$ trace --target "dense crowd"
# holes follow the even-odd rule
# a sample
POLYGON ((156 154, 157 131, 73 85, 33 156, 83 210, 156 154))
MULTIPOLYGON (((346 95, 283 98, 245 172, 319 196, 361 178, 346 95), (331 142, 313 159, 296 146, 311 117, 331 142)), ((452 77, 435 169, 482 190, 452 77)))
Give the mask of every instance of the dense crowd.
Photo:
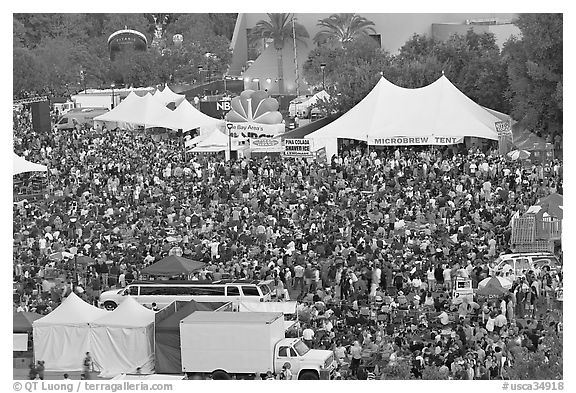
POLYGON ((483 379, 503 377, 503 365, 510 364, 520 346, 534 350, 548 330, 560 331, 559 317, 554 310, 553 290, 561 285, 562 276, 546 271, 531 271, 516 279, 509 295, 502 299, 451 304, 452 285, 456 277, 470 278, 474 285, 493 273, 493 260, 508 249, 511 232, 509 223, 516 211, 522 213, 539 198, 562 190, 562 164, 559 160, 542 165, 530 165, 502 157, 488 149, 400 147, 377 149, 354 145, 327 163, 269 157, 225 161, 215 156, 194 156, 185 152, 178 138, 159 138, 147 133, 86 129, 34 133, 29 116, 24 110, 14 117, 14 152, 33 162, 49 165, 46 197, 14 203, 14 257, 15 309, 49 313, 72 289, 89 302, 96 304, 101 291, 141 278, 142 268, 172 253, 208 263, 205 269, 195 274, 193 279, 245 278, 272 279, 279 297, 292 293, 300 302, 301 335, 312 347, 332 349, 338 358, 342 378, 372 378, 401 359, 409 359, 414 377, 421 377, 425 365, 435 365, 446 378, 483 379), (83 257, 80 262, 65 255, 74 246, 83 257))

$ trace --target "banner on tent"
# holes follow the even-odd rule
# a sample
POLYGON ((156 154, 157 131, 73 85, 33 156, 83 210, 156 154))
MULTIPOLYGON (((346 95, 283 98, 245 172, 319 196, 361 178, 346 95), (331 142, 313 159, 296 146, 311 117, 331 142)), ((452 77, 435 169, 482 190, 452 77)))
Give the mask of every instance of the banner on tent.
POLYGON ((462 143, 464 141, 464 137, 429 136, 412 137, 394 136, 396 137, 373 138, 369 138, 369 145, 376 146, 386 146, 409 145, 449 145, 462 143))
POLYGON ((285 128, 284 124, 261 124, 252 122, 236 123, 228 122, 227 127, 230 132, 243 135, 246 137, 270 137, 278 135, 284 132, 285 128))
POLYGON ((314 158, 313 145, 312 140, 306 139, 284 139, 284 155, 290 157, 314 158))
POLYGON ((256 152, 283 152, 284 150, 281 139, 273 138, 250 138, 250 145, 251 151, 256 152))
POLYGON ((498 122, 495 122, 495 126, 498 136, 499 153, 502 155, 506 154, 512 149, 513 143, 512 131, 510 122, 506 121, 502 121, 498 122))

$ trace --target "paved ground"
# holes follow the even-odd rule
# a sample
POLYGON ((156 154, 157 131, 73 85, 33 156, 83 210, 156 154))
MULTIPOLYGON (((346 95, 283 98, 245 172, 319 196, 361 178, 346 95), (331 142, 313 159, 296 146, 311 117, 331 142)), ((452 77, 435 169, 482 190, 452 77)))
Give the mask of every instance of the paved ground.
MULTIPOLYGON (((28 380, 28 369, 13 369, 13 380, 28 380)), ((44 380, 63 380, 63 376, 64 372, 45 372, 44 380)), ((80 376, 81 372, 68 372, 70 379, 75 380, 81 380, 80 376)), ((99 378, 95 372, 91 376, 91 380, 105 380, 109 378, 99 378)))

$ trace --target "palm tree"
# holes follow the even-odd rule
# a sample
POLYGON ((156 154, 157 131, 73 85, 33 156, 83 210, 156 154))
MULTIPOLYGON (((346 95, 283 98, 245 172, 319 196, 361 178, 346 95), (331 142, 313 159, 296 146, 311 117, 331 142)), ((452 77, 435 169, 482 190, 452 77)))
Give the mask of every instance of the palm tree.
POLYGON ((277 52, 278 83, 279 87, 279 94, 284 94, 283 69, 283 60, 282 53, 285 43, 289 39, 296 39, 297 41, 305 43, 304 38, 308 38, 309 34, 304 26, 293 21, 293 15, 288 13, 268 13, 269 21, 263 20, 258 21, 250 33, 249 40, 251 44, 260 39, 271 39, 277 52))
POLYGON ((362 36, 376 33, 373 22, 357 14, 345 13, 340 14, 334 14, 327 18, 319 20, 318 24, 322 29, 314 36, 314 43, 319 44, 327 42, 338 42, 343 48, 349 43, 362 36))

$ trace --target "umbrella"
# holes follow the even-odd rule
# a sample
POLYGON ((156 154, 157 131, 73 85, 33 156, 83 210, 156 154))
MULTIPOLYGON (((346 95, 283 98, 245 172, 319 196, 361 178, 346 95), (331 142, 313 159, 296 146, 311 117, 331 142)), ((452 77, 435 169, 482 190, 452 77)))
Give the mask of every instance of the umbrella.
POLYGON ((60 251, 62 252, 57 252, 49 255, 49 259, 55 261, 60 261, 65 258, 73 259, 74 255, 70 253, 65 251, 60 251))
POLYGON ((182 274, 188 274, 199 270, 206 264, 204 263, 173 255, 171 255, 149 266, 142 270, 142 273, 152 275, 176 276, 182 274))
POLYGON ((523 160, 529 158, 531 154, 529 151, 523 150, 514 150, 506 154, 513 160, 523 160))
POLYGON ((504 277, 498 276, 494 276, 496 277, 489 277, 479 282, 478 287, 480 289, 485 287, 489 285, 493 285, 496 284, 490 281, 496 280, 500 286, 507 290, 511 288, 512 286, 512 282, 508 279, 504 277))
POLYGON ((483 296, 491 298, 492 297, 499 297, 509 293, 507 289, 504 288, 497 277, 492 277, 487 279, 488 280, 483 287, 477 290, 476 295, 483 296))
POLYGON ((88 256, 84 256, 80 255, 81 256, 77 256, 77 258, 76 262, 79 264, 87 265, 94 264, 97 262, 94 258, 88 256))
POLYGON ((563 219, 563 196, 557 193, 554 193, 544 198, 540 199, 537 205, 545 208, 549 215, 558 218, 563 219))

